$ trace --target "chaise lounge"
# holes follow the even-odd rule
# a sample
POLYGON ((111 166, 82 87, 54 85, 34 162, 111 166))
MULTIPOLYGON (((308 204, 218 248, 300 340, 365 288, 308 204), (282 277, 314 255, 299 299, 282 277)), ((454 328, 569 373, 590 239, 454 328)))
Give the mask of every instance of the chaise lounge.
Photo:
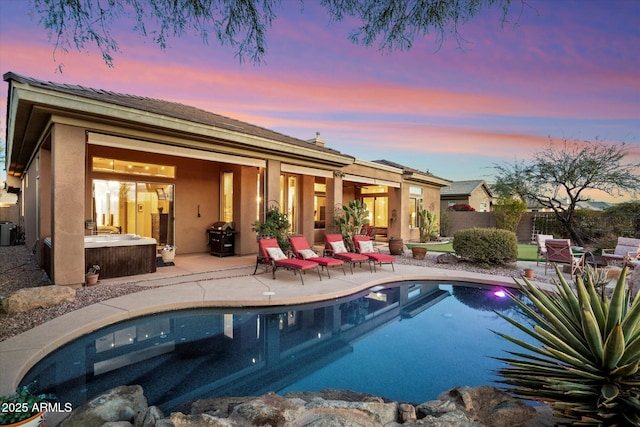
POLYGON ((298 259, 310 261, 318 264, 322 268, 326 268, 328 277, 330 277, 329 267, 336 268, 341 267, 345 276, 346 276, 346 272, 344 268, 344 261, 338 258, 326 257, 322 257, 312 249, 305 236, 291 236, 289 239, 294 255, 298 259))
POLYGON ((259 240, 259 248, 263 263, 271 264, 272 270, 272 276, 275 280, 275 273, 278 268, 282 268, 293 271, 294 273, 299 272, 302 284, 304 286, 303 274, 307 270, 316 269, 320 280, 322 281, 319 266, 319 264, 311 261, 291 258, 287 257, 279 246, 276 238, 264 238, 259 240))
MULTIPOLYGON (((366 255, 350 252, 348 252, 341 234, 325 234, 325 253, 329 256, 336 258, 349 263, 351 272, 353 275, 353 265, 357 263, 361 266, 363 261, 369 263, 369 259, 366 255)), ((371 265, 370 270, 371 272, 371 265)))
POLYGON ((394 264, 396 259, 393 255, 385 254, 375 251, 373 244, 369 236, 360 235, 353 237, 354 243, 357 253, 367 256, 369 260, 369 262, 373 264, 373 269, 375 273, 376 269, 376 262, 380 267, 383 264, 389 264, 392 266, 392 270, 395 271, 394 264))

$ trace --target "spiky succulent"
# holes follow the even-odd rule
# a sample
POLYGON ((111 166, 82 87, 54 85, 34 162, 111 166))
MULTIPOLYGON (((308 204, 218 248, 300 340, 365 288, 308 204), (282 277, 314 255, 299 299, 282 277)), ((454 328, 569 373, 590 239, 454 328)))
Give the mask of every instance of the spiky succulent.
POLYGON ((545 292, 535 287, 525 278, 523 283, 515 280, 532 305, 514 297, 511 299, 524 310, 532 323, 526 326, 499 313, 500 316, 538 341, 539 347, 501 333, 495 332, 529 352, 508 352, 512 357, 498 358, 509 366, 498 370, 502 383, 514 387, 507 390, 520 397, 549 404, 556 415, 574 425, 640 426, 640 297, 632 303, 625 289, 626 267, 621 273, 611 297, 596 291, 593 274, 588 274, 586 282, 580 276, 576 276, 574 292, 556 266, 558 278, 555 283, 558 292, 545 292))

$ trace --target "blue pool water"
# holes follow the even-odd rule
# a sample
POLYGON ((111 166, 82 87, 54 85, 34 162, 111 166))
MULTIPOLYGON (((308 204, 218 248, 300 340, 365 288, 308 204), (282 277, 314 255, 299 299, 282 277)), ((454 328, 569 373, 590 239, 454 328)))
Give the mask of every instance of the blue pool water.
POLYGON ((183 402, 201 397, 252 395, 273 391, 317 391, 327 388, 346 389, 378 395, 393 400, 420 403, 436 398, 439 393, 456 386, 493 384, 498 379, 495 372, 502 364, 491 357, 506 356, 505 350, 516 350, 515 346, 490 331, 495 330, 531 342, 526 335, 500 318, 494 310, 523 321, 515 305, 495 288, 460 284, 442 284, 426 281, 389 284, 337 300, 306 305, 252 309, 193 309, 151 315, 106 327, 76 340, 54 352, 38 363, 23 379, 22 384, 34 383, 39 391, 57 394, 59 400, 78 406, 94 396, 119 385, 138 384, 143 387, 150 405, 156 405, 165 411, 173 410, 183 402))

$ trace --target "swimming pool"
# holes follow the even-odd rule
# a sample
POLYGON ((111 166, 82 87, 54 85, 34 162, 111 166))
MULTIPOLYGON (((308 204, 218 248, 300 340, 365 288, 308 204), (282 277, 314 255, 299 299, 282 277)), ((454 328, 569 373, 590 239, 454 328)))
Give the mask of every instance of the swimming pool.
POLYGON ((456 386, 490 384, 498 378, 492 373, 501 366, 494 358, 515 347, 489 330, 495 330, 530 341, 523 333, 500 318, 493 310, 504 312, 513 317, 520 317, 517 307, 496 288, 477 285, 412 281, 378 286, 344 298, 313 304, 252 309, 189 309, 150 315, 109 326, 73 341, 44 358, 27 373, 20 384, 36 383, 38 391, 57 394, 59 401, 72 403, 74 408, 108 389, 125 384, 142 385, 150 405, 157 405, 164 411, 173 410, 185 401, 203 397, 255 395, 271 391, 282 393, 294 390, 316 391, 326 388, 343 388, 377 395, 394 400, 418 403, 433 399, 441 392, 456 386))

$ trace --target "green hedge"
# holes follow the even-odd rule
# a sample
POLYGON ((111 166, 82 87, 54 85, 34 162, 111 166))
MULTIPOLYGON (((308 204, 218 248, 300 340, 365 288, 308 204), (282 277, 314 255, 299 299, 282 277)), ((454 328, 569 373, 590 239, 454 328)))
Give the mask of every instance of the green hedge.
POLYGON ((518 252, 517 237, 514 232, 505 230, 489 228, 474 228, 459 231, 454 235, 453 248, 457 255, 476 263, 493 264, 502 264, 516 261, 518 252))

